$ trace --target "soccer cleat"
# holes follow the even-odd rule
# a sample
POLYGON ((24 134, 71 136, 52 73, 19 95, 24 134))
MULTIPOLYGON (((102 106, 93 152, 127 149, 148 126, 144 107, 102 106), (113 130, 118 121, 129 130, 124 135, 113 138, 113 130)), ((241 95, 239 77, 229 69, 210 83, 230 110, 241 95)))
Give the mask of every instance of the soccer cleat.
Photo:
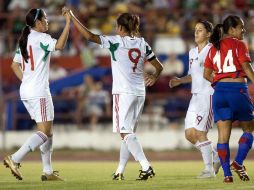
POLYGON ((21 167, 20 163, 16 163, 12 160, 10 155, 8 156, 6 156, 3 161, 3 164, 7 167, 5 168, 10 168, 11 171, 14 176, 15 177, 19 180, 20 180, 24 179, 22 178, 22 174, 20 173, 19 168, 21 167))
POLYGON ((224 176, 224 181, 222 182, 227 183, 233 183, 233 177, 231 176, 226 176, 225 178, 224 176))
POLYGON ((122 173, 116 173, 118 174, 113 173, 112 178, 112 180, 124 180, 124 177, 122 173))
POLYGON ((213 169, 214 167, 215 174, 218 174, 219 170, 221 166, 221 164, 219 160, 218 162, 214 162, 213 165, 213 169))
POLYGON ((246 171, 246 170, 245 166, 242 166, 240 165, 235 161, 234 160, 230 166, 230 169, 238 174, 239 178, 243 181, 248 181, 250 180, 246 171))
POLYGON ((214 178, 216 176, 214 171, 203 170, 200 174, 200 175, 197 176, 197 179, 203 179, 210 178, 214 178))
POLYGON ((148 169, 149 170, 144 171, 140 170, 139 178, 135 180, 146 180, 150 177, 151 178, 155 176, 155 173, 152 167, 150 165, 148 169))
POLYGON ((54 171, 52 172, 54 173, 50 174, 43 173, 41 177, 41 181, 65 181, 59 176, 58 171, 54 171))

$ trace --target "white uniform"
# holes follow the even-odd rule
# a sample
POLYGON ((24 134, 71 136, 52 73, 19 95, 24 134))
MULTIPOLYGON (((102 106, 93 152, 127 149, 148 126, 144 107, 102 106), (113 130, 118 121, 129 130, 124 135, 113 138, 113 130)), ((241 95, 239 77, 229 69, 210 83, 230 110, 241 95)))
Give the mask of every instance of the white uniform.
POLYGON ((187 113, 185 120, 185 129, 193 128, 193 127, 200 131, 208 131, 212 127, 213 123, 212 100, 213 89, 210 82, 203 78, 204 64, 206 56, 208 52, 212 45, 208 44, 198 53, 198 47, 194 48, 189 51, 189 70, 188 74, 192 76, 192 86, 191 93, 192 91, 192 96, 187 113))
POLYGON ((17 50, 13 61, 20 64, 23 72, 23 76, 22 81, 20 88, 20 97, 29 113, 32 119, 33 119, 37 122, 52 121, 54 117, 54 109, 50 92, 48 79, 49 77, 49 67, 51 52, 55 50, 55 46, 57 41, 56 39, 51 38, 51 36, 45 33, 41 33, 31 29, 31 33, 28 35, 27 48, 29 58, 27 64, 23 58, 20 49, 17 50))
POLYGON ((123 37, 117 35, 115 36, 100 36, 102 48, 108 48, 111 53, 111 61, 113 81, 112 93, 113 95, 113 132, 128 133, 133 133, 137 124, 138 119, 142 112, 143 107, 146 93, 143 73, 144 75, 144 64, 145 60, 152 60, 155 56, 151 48, 146 42, 143 38, 131 37, 127 36, 123 37))

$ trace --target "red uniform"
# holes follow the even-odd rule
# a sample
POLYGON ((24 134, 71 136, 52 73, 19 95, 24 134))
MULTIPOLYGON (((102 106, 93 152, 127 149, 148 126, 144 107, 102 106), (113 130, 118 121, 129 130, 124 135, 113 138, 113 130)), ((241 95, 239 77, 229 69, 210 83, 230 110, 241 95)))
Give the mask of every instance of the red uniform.
POLYGON ((215 74, 214 81, 212 82, 216 82, 223 78, 233 78, 246 77, 246 75, 243 69, 241 64, 245 62, 251 62, 251 58, 250 58, 248 49, 245 44, 241 41, 235 38, 225 38, 220 41, 220 51, 216 51, 218 50, 213 46, 210 50, 206 58, 205 63, 205 67, 213 70, 215 74))

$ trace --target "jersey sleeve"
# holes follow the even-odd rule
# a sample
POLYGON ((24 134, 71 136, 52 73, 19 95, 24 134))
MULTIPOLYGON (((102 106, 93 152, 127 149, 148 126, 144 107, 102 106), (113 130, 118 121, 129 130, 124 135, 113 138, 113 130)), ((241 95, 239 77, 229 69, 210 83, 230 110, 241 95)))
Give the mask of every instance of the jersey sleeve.
POLYGON ((99 38, 100 36, 101 43, 100 47, 103 48, 107 48, 107 49, 113 46, 117 46, 118 47, 120 43, 119 42, 118 38, 115 36, 110 36, 100 35, 99 38))
POLYGON ((21 65, 22 61, 22 55, 20 49, 21 48, 17 48, 17 50, 15 52, 14 59, 13 57, 13 62, 20 63, 21 65))
POLYGON ((238 55, 239 63, 241 64, 245 62, 251 62, 251 60, 248 49, 244 42, 240 41, 239 40, 238 51, 238 55))
POLYGON ((50 36, 51 35, 45 34, 44 37, 40 42, 40 47, 44 49, 47 48, 46 50, 49 51, 55 51, 55 47, 57 42, 58 41, 50 36))
POLYGON ((211 49, 210 49, 205 59, 204 66, 206 68, 212 69, 213 71, 213 64, 212 57, 212 53, 211 49))
POLYGON ((155 57, 156 59, 156 57, 153 51, 152 50, 152 49, 146 41, 145 43, 145 55, 147 60, 150 61, 152 61, 155 57))

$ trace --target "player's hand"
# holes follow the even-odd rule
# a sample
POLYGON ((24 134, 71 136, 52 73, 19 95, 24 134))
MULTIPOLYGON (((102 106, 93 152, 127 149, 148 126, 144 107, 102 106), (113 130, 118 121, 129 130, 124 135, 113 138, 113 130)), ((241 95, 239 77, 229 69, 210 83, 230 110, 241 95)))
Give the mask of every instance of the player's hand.
POLYGON ((157 77, 155 75, 146 73, 145 72, 144 77, 145 84, 146 86, 150 86, 154 85, 155 81, 156 83, 157 77))
POLYGON ((175 77, 169 81, 169 87, 172 88, 177 86, 181 84, 181 82, 180 78, 176 77, 175 77))
POLYGON ((70 12, 70 9, 64 6, 62 9, 62 14, 64 17, 65 14, 70 12))
POLYGON ((62 10, 62 15, 65 17, 66 21, 66 22, 70 23, 71 20, 70 9, 66 7, 63 7, 62 10))

